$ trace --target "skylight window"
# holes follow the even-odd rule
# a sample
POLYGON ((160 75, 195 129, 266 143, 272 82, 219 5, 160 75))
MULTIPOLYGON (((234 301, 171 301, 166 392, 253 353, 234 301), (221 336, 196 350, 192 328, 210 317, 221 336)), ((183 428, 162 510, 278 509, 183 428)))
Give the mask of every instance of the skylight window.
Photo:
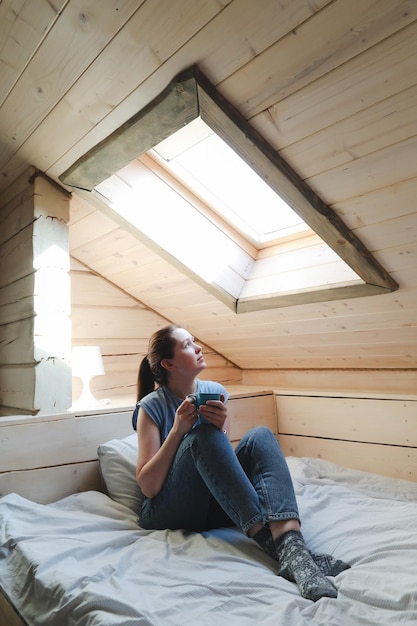
POLYGON ((263 244, 303 232, 311 232, 305 223, 277 193, 223 140, 199 117, 156 146, 150 151, 164 160, 166 169, 199 197, 221 217, 227 221, 258 248, 263 244))
POLYGON ((139 158, 96 187, 96 191, 114 211, 134 227, 148 242, 152 242, 168 256, 177 265, 199 277, 208 285, 216 286, 224 292, 223 298, 229 304, 237 299, 254 263, 254 259, 209 218, 202 212, 196 209, 195 205, 181 194, 177 188, 161 178, 161 173, 152 169, 152 162, 144 162, 139 158))
POLYGON ((82 195, 122 218, 131 232, 238 313, 314 302, 380 294, 398 289, 397 284, 340 218, 222 96, 195 65, 177 76, 155 99, 71 166, 60 178, 64 184, 77 188, 82 195))

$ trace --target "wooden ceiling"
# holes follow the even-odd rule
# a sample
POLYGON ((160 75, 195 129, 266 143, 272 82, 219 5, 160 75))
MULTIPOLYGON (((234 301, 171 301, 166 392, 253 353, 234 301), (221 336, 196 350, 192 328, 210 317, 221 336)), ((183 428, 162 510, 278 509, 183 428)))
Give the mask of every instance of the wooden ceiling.
POLYGON ((352 230, 399 285, 399 290, 390 294, 294 306, 237 315, 185 273, 168 262, 163 251, 155 249, 110 214, 75 197, 70 227, 71 255, 167 319, 186 325, 199 339, 243 369, 307 369, 350 368, 414 369, 417 363, 417 0, 172 0, 4 0, 0 4, 0 193, 32 164, 56 181, 74 162, 150 102, 182 70, 196 63, 211 82, 352 230))

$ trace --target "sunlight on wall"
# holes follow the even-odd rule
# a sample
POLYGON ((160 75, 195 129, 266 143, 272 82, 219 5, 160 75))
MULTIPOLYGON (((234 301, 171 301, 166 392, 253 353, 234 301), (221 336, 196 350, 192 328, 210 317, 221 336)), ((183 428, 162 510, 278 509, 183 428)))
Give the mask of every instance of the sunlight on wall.
POLYGON ((57 243, 50 245, 34 256, 33 264, 36 271, 34 275, 34 326, 35 360, 58 358, 69 362, 71 350, 71 301, 69 267, 69 259, 66 240, 61 244, 57 243))

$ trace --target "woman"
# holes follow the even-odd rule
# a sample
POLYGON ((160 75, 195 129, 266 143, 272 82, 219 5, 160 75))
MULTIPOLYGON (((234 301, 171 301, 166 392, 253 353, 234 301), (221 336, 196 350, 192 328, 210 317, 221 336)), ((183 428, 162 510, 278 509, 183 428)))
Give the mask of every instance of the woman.
POLYGON ((144 496, 140 517, 142 527, 149 529, 186 529, 198 531, 225 526, 236 525, 279 562, 279 575, 297 583, 302 596, 315 601, 324 596, 336 598, 338 592, 326 575, 336 575, 350 566, 328 555, 314 555, 309 552, 300 533, 300 519, 291 479, 285 459, 273 433, 265 427, 252 428, 242 439, 234 451, 223 429, 227 415, 227 390, 216 382, 201 381, 197 377, 206 367, 201 348, 186 329, 172 324, 156 332, 150 339, 148 353, 141 363, 138 376, 138 401, 133 416, 133 426, 138 431, 139 447, 137 470, 137 481, 144 496), (192 395, 201 392, 218 392, 222 400, 211 400, 197 410, 192 395))

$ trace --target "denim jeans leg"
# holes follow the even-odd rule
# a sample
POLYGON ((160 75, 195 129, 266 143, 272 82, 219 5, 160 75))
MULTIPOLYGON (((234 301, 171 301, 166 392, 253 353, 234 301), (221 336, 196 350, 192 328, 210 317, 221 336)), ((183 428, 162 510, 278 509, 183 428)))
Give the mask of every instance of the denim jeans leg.
POLYGON ((197 468, 191 455, 188 436, 180 444, 166 480, 158 494, 152 498, 144 498, 140 514, 140 523, 143 528, 150 529, 185 529, 199 532, 205 529, 206 521, 209 511, 212 498, 211 494, 197 468))
POLYGON ((223 433, 211 425, 201 424, 190 432, 180 444, 167 478, 160 492, 152 499, 145 499, 141 511, 141 525, 146 528, 183 528, 198 531, 206 528, 213 496, 232 521, 245 532, 256 522, 263 520, 257 493, 239 462, 229 441, 223 433))
POLYGON ((289 470, 284 456, 278 442, 270 429, 266 427, 260 426, 249 430, 244 436, 236 448, 235 452, 244 470, 257 492, 263 516, 264 523, 274 520, 300 519, 296 498, 289 470))

